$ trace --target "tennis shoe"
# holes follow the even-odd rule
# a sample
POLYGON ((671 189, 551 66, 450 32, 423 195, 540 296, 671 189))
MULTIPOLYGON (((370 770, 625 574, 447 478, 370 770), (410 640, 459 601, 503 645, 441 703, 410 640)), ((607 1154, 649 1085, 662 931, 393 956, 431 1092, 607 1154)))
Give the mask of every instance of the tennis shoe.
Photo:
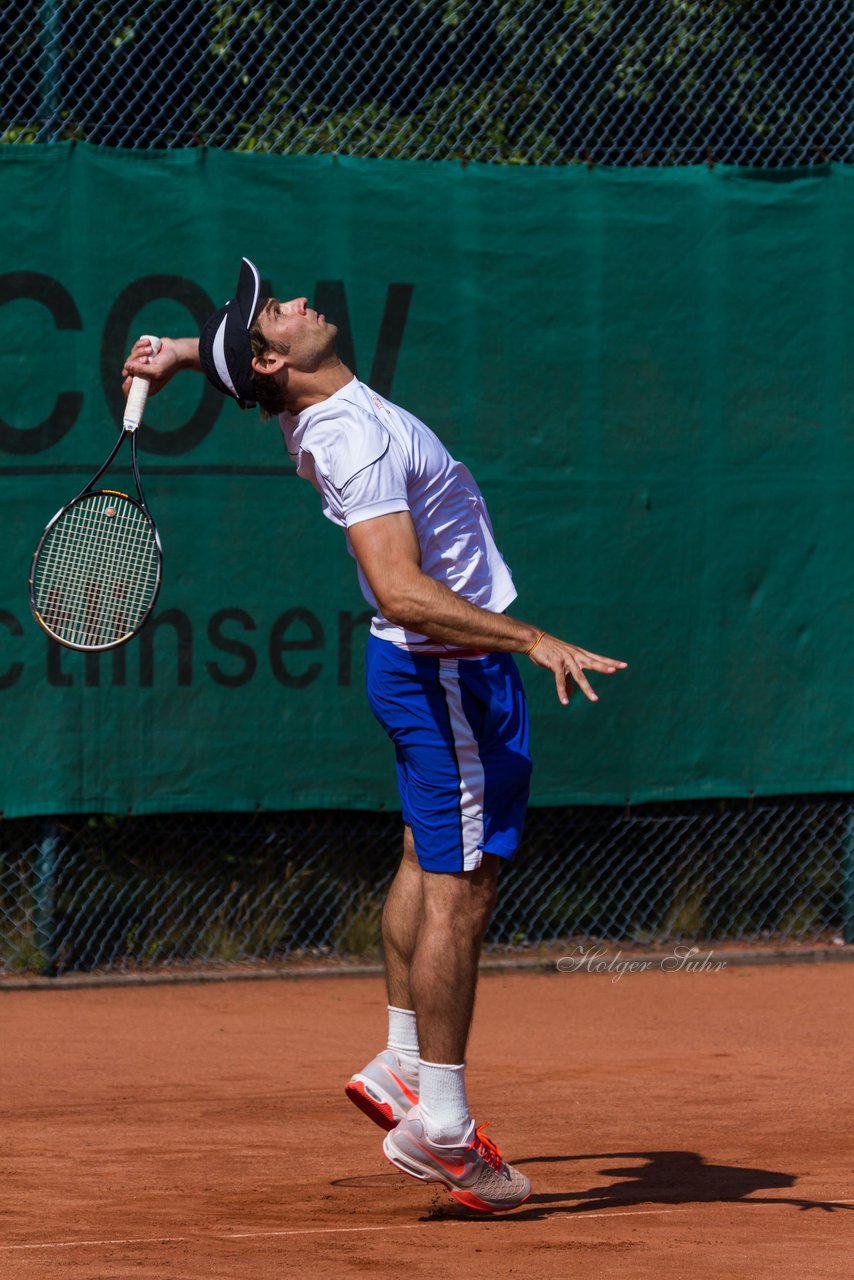
POLYGON ((413 1109, 385 1139, 382 1147, 389 1161, 402 1171, 425 1181, 443 1183, 458 1202, 470 1208, 488 1212, 500 1212, 517 1208, 527 1200, 531 1193, 531 1184, 525 1175, 504 1161, 496 1145, 484 1135, 485 1124, 476 1129, 473 1120, 465 1140, 460 1145, 452 1146, 434 1143, 428 1138, 417 1108, 413 1109))
POLYGON ((418 1075, 404 1068, 395 1052, 386 1049, 368 1063, 363 1070, 354 1075, 344 1088, 349 1099, 377 1124, 385 1130, 392 1130, 418 1102, 418 1075))

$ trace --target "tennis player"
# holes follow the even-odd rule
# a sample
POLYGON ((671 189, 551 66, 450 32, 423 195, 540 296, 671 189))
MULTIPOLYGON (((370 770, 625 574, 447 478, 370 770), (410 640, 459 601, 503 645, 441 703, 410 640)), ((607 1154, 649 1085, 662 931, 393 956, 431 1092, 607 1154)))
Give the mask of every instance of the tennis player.
POLYGON ((403 855, 384 907, 382 930, 388 999, 388 1045, 346 1084, 346 1095, 386 1132, 384 1153, 397 1168, 428 1182, 441 1182, 464 1205, 490 1212, 514 1209, 532 1192, 527 1176, 507 1163, 471 1115, 465 1084, 465 1054, 473 1011, 482 939, 494 908, 499 867, 518 847, 527 805, 531 770, 526 703, 514 652, 553 673, 559 702, 567 705, 574 682, 592 702, 598 700, 583 672, 613 673, 627 665, 563 641, 505 613, 517 594, 498 548, 484 501, 472 475, 422 422, 360 382, 336 355, 336 326, 301 299, 261 298, 259 271, 244 258, 233 298, 207 321, 199 338, 165 339, 156 357, 144 338, 135 344, 122 373, 147 375, 155 393, 180 369, 197 369, 243 408, 259 405, 264 416, 276 415, 296 470, 319 491, 324 515, 343 529, 365 598, 375 610, 367 648, 367 691, 371 709, 393 742, 404 823, 403 855))

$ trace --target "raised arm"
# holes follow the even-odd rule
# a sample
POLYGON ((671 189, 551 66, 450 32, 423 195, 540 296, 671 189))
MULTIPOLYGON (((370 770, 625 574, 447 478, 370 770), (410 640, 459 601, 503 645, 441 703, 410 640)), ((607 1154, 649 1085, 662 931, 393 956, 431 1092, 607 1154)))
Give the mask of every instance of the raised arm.
POLYGON ((155 394, 165 386, 176 373, 184 369, 191 369, 201 372, 202 368, 199 358, 199 338, 184 338, 174 339, 163 337, 160 350, 155 356, 147 337, 137 340, 126 360, 122 372, 124 394, 128 393, 133 376, 141 375, 150 380, 150 394, 155 394))
POLYGON ((559 699, 566 706, 574 681, 591 701, 599 700, 584 675, 584 669, 610 674, 627 666, 625 662, 610 659, 564 642, 523 621, 476 607, 421 571, 418 537, 409 512, 398 512, 357 523, 348 529, 351 546, 384 616, 390 621, 442 643, 465 647, 527 654, 535 664, 553 672, 559 699))

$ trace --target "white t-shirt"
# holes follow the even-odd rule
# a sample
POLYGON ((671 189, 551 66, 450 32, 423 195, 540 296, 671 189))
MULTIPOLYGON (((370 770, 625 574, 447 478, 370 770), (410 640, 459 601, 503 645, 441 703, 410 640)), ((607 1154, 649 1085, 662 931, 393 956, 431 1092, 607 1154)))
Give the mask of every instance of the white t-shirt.
MULTIPOLYGON (((390 403, 355 378, 330 397, 296 415, 282 413, 279 420, 287 448, 300 476, 309 479, 322 496, 324 515, 345 530, 362 521, 393 512, 410 511, 419 538, 422 571, 472 603, 493 612, 503 612, 516 596, 511 574, 497 548, 485 502, 468 468, 454 460, 433 432, 411 414, 390 403)), ((421 652, 450 653, 454 649, 396 625, 383 617, 367 582, 359 568, 360 587, 366 600, 377 610, 371 629, 375 635, 421 652)))

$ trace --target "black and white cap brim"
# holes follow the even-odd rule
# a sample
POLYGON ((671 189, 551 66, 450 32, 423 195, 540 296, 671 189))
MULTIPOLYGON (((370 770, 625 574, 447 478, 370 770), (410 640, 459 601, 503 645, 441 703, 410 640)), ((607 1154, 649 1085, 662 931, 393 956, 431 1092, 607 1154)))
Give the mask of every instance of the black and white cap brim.
POLYGON ((257 313, 260 297, 260 277, 257 267, 249 260, 243 257, 235 296, 208 321, 200 336, 199 354, 203 369, 211 382, 220 390, 234 397, 242 407, 251 407, 254 403, 252 396, 252 357, 249 332, 257 313))

